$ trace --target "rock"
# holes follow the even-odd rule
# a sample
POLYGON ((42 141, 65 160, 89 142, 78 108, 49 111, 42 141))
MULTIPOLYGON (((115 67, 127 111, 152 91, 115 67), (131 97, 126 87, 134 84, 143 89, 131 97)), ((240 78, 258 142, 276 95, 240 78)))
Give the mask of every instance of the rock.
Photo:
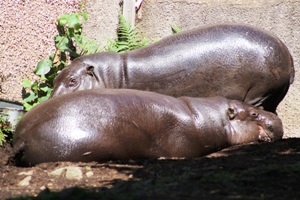
POLYGON ((50 175, 57 177, 61 177, 65 171, 65 177, 70 180, 78 180, 82 179, 83 175, 82 171, 81 171, 80 167, 68 166, 70 167, 67 167, 59 168, 51 172, 50 171, 50 175))
POLYGON ((65 166, 64 168, 60 168, 55 170, 51 172, 50 171, 50 175, 57 177, 60 177, 64 171, 65 170, 65 166))
POLYGON ((41 186, 40 189, 42 191, 46 189, 46 186, 41 186))
POLYGON ((83 175, 81 169, 78 167, 66 167, 67 171, 66 172, 66 178, 70 180, 79 180, 83 178, 83 175))
POLYGON ((27 172, 21 172, 17 175, 25 175, 29 176, 33 175, 33 170, 31 170, 27 172))
POLYGON ((86 175, 88 178, 94 175, 95 174, 91 171, 87 171, 89 172, 86 172, 86 175))
POLYGON ((28 186, 30 183, 30 179, 31 181, 32 176, 28 176, 26 177, 21 181, 20 181, 18 185, 21 186, 28 186))

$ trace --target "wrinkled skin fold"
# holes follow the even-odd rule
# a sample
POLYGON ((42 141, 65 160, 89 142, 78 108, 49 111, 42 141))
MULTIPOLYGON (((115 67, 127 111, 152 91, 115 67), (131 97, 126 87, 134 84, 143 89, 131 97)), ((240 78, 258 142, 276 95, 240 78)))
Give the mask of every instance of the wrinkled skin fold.
POLYGON ((13 147, 14 155, 19 158, 23 164, 32 165, 44 162, 61 161, 83 161, 81 162, 145 158, 172 157, 182 157, 189 158, 202 156, 229 146, 258 141, 273 141, 282 138, 283 130, 281 120, 274 114, 236 100, 229 100, 223 97, 201 98, 184 97, 176 98, 152 92, 124 89, 105 89, 103 90, 85 90, 62 95, 44 102, 38 105, 25 114, 17 125, 13 140, 13 147))
POLYGON ((121 54, 110 52, 104 52, 77 58, 55 78, 51 98, 72 92, 82 90, 100 88, 122 88, 152 91, 176 97, 184 96, 197 97, 206 97, 219 96, 242 101, 271 112, 276 113, 276 108, 285 96, 294 78, 294 68, 292 56, 285 45, 276 37, 266 31, 251 26, 239 24, 218 24, 206 26, 176 34, 165 38, 155 43, 137 50, 131 51, 121 54))

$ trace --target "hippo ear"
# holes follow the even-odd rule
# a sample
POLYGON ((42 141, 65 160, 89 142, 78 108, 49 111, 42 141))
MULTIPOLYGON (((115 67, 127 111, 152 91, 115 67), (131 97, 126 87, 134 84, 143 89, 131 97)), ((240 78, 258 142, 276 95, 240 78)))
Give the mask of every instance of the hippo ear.
POLYGON ((86 67, 87 73, 88 75, 93 76, 94 76, 94 66, 88 66, 86 67))
POLYGON ((234 108, 229 107, 227 111, 227 113, 229 117, 230 120, 234 119, 236 115, 236 112, 234 108))
POLYGON ((88 65, 87 67, 86 65, 86 71, 87 75, 91 75, 89 76, 94 77, 98 82, 99 80, 99 79, 96 73, 95 74, 94 66, 92 66, 88 65))

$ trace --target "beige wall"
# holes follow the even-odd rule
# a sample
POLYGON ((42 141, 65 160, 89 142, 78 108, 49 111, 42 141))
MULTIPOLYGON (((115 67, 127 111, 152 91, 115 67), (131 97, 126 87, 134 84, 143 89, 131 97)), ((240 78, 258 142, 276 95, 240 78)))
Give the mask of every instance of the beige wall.
POLYGON ((2 89, 8 93, 4 94, 0 93, 0 98, 4 98, 10 100, 21 100, 22 90, 22 80, 27 77, 33 81, 35 78, 33 72, 38 62, 43 59, 47 59, 49 55, 55 52, 54 40, 54 36, 58 34, 55 23, 57 18, 64 13, 71 13, 80 9, 80 0, 0 0, 0 75, 2 74, 6 76, 11 73, 11 77, 6 82, 2 83, 2 89))
POLYGON ((100 42, 101 46, 105 46, 106 42, 107 42, 107 38, 114 39, 117 35, 117 29, 119 21, 119 15, 121 12, 120 0, 85 0, 86 10, 89 17, 88 21, 84 23, 83 32, 84 35, 88 35, 91 38, 96 40, 100 42))
POLYGON ((279 107, 278 114, 283 121, 285 129, 285 135, 290 137, 295 136, 300 137, 300 120, 298 115, 300 115, 300 77, 299 72, 300 53, 299 49, 300 27, 300 1, 276 0, 259 0, 255 1, 249 0, 240 1, 216 0, 215 1, 209 0, 202 1, 196 0, 179 1, 145 0, 143 7, 143 19, 138 24, 147 38, 156 37, 163 37, 171 34, 171 25, 175 24, 184 30, 186 30, 206 24, 210 24, 222 22, 232 22, 247 23, 270 31, 280 38, 288 47, 293 56, 295 64, 296 72, 295 82, 291 87, 286 97, 279 107))
MULTIPOLYGON (((142 19, 136 22, 137 27, 141 30, 146 38, 161 38, 171 34, 171 27, 174 23, 183 30, 186 30, 206 24, 210 24, 222 22, 233 22, 246 23, 254 25, 270 31, 279 37, 288 47, 293 56, 295 64, 296 72, 295 82, 291 87, 286 98, 279 106, 278 115, 282 118, 284 125, 286 137, 300 137, 300 103, 299 99, 300 87, 299 66, 300 51, 298 42, 300 35, 300 0, 144 0, 142 7, 142 19)), ((21 95, 21 81, 26 75, 33 80, 32 69, 34 69, 38 60, 45 58, 53 51, 53 37, 56 33, 54 21, 60 14, 73 11, 79 8, 79 1, 62 1, 49 0, 45 2, 41 0, 20 2, 18 1, 0 1, 0 29, 2 37, 0 38, 1 64, 0 73, 3 72, 6 74, 10 72, 14 75, 3 87, 9 89, 9 95, 0 94, 0 98, 20 99, 21 95)), ((85 3, 87 11, 89 15, 89 19, 85 24, 83 29, 85 34, 104 43, 106 41, 105 37, 114 38, 118 22, 118 15, 121 11, 119 4, 120 0, 86 0, 85 3)))

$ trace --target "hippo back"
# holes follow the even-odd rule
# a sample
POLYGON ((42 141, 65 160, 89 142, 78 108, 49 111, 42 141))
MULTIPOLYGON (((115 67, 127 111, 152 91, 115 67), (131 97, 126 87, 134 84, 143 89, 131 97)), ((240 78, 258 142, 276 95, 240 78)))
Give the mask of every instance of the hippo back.
POLYGON ((236 24, 216 24, 202 27, 170 36, 143 48, 127 52, 119 55, 111 52, 100 53, 79 58, 66 68, 56 77, 52 97, 79 90, 98 88, 122 88, 144 90, 148 90, 177 97, 182 96, 201 97, 222 96, 228 98, 242 101, 275 113, 278 105, 286 94, 294 78, 294 68, 292 58, 286 46, 276 37, 266 31, 248 25, 236 24))

